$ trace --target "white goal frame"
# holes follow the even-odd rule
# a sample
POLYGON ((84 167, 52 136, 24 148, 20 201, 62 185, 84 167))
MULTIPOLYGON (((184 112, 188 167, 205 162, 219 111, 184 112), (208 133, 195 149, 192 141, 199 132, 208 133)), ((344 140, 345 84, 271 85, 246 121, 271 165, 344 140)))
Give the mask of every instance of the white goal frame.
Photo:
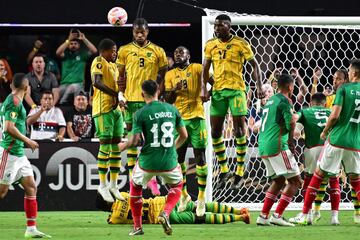
MULTIPOLYGON (((247 16, 234 16, 230 13, 229 15, 232 21, 232 25, 263 25, 282 26, 280 25, 289 26, 301 26, 318 27, 339 28, 360 29, 360 17, 338 17, 300 16, 296 17, 292 16, 255 16, 251 15, 247 16)), ((210 104, 208 102, 204 104, 206 119, 206 125, 208 132, 208 145, 206 149, 206 156, 208 168, 209 169, 208 173, 206 191, 206 201, 209 202, 213 201, 212 193, 213 191, 212 186, 213 170, 213 151, 211 135, 210 120, 210 104)), ((215 20, 215 16, 202 16, 202 49, 204 49, 206 42, 213 37, 214 29, 213 25, 215 20)), ((247 207, 253 210, 261 210, 262 203, 230 203, 230 205, 237 207, 247 207)), ((302 208, 302 203, 291 203, 287 209, 297 210, 302 208)), ((340 209, 345 209, 349 210, 353 209, 352 203, 340 203, 340 209)), ((323 202, 322 209, 330 209, 330 203, 323 202)), ((248 153, 245 159, 249 159, 248 153)), ((204 51, 203 53, 202 59, 204 59, 204 51)), ((224 14, 228 14, 225 11, 224 14)), ((248 150, 249 153, 250 146, 248 150)))

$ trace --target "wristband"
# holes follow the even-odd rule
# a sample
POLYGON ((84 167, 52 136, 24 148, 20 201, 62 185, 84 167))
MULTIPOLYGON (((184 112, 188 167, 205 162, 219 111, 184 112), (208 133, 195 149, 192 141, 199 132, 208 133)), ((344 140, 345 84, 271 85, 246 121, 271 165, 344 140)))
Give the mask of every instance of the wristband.
POLYGON ((38 50, 38 48, 34 47, 33 50, 35 52, 39 51, 38 50))
POLYGON ((69 42, 69 39, 66 39, 65 43, 68 44, 69 44, 70 40, 69 42))
POLYGON ((126 100, 123 94, 123 92, 119 92, 118 95, 118 100, 121 101, 126 102, 126 100))
POLYGON ((37 107, 37 105, 36 104, 32 104, 31 107, 31 109, 33 109, 37 107))

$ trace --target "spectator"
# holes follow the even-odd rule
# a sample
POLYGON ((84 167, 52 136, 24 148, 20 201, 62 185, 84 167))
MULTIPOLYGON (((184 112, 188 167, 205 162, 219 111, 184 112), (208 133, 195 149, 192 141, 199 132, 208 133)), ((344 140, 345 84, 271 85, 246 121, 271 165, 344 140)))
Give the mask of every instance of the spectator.
POLYGON ((0 106, 1 104, 11 92, 11 84, 12 78, 13 76, 12 71, 6 59, 2 58, 0 60, 0 106))
POLYGON ((58 83, 54 74, 50 72, 45 70, 45 65, 44 56, 38 54, 33 57, 32 62, 32 68, 34 69, 25 76, 29 81, 28 94, 24 97, 27 104, 33 108, 37 107, 40 103, 42 92, 47 91, 51 91, 54 97, 53 102, 55 106, 59 99, 59 88, 58 83))
POLYGON ((31 64, 33 59, 35 55, 41 54, 44 56, 45 66, 45 71, 51 72, 55 75, 57 80, 60 81, 60 71, 58 65, 56 61, 50 57, 50 37, 48 36, 39 36, 39 38, 34 42, 34 46, 32 50, 29 53, 27 59, 27 63, 30 64, 29 69, 30 73, 33 69, 32 64, 31 64))
POLYGON ((83 91, 79 91, 74 98, 74 107, 70 110, 65 113, 66 126, 67 130, 67 135, 74 141, 78 141, 82 139, 91 139, 94 135, 94 123, 92 119, 92 110, 89 105, 87 95, 83 91))
POLYGON ((61 141, 64 139, 66 123, 62 111, 58 108, 54 106, 54 97, 52 91, 43 91, 41 98, 41 105, 31 110, 27 118, 27 122, 28 126, 31 126, 31 131, 30 138, 35 140, 50 139, 55 139, 61 141))
POLYGON ((93 54, 97 53, 96 47, 86 38, 84 34, 77 29, 71 29, 69 35, 68 39, 58 47, 56 53, 62 60, 62 71, 60 85, 60 104, 69 104, 70 101, 75 93, 83 89, 83 85, 85 76, 85 68, 87 59, 93 54), (83 42, 88 49, 88 50, 81 48, 81 42, 83 42))

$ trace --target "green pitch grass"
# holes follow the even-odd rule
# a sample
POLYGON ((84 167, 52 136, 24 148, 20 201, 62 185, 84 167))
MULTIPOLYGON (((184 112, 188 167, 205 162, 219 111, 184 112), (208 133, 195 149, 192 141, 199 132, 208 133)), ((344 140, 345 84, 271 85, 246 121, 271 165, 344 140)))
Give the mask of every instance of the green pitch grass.
MULTIPOLYGON (((353 211, 341 211, 339 218, 341 226, 332 226, 329 224, 330 218, 330 211, 322 211, 322 218, 316 225, 304 227, 299 226, 292 228, 279 227, 275 226, 267 227, 258 227, 255 223, 258 212, 252 212, 252 222, 249 226, 241 222, 222 225, 212 225, 208 224, 196 225, 173 225, 173 236, 166 236, 163 232, 161 225, 144 225, 145 236, 135 236, 139 239, 192 239, 213 239, 220 240, 241 239, 252 240, 269 239, 280 240, 284 239, 315 240, 319 240, 323 239, 330 240, 345 240, 360 239, 360 226, 353 223, 353 211)), ((131 225, 107 225, 106 220, 108 214, 101 212, 40 212, 38 219, 38 229, 48 234, 52 235, 53 239, 89 240, 93 239, 110 240, 129 239, 128 235, 131 225)), ((24 213, 20 212, 0 212, 0 239, 5 240, 22 239, 25 230, 24 223, 25 222, 24 213)), ((286 217, 293 217, 297 212, 291 211, 286 214, 286 217)))

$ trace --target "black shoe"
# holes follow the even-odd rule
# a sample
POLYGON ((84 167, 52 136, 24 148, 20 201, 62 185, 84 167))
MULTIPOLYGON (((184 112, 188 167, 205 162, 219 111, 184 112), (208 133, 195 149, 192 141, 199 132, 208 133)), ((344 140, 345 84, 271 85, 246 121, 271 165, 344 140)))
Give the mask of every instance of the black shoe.
POLYGON ((169 219, 164 211, 159 214, 158 219, 159 223, 162 224, 164 231, 167 235, 171 235, 172 233, 172 227, 171 227, 169 219))
POLYGON ((233 183, 231 186, 232 191, 233 190, 237 190, 241 188, 243 186, 244 182, 243 177, 239 176, 240 175, 235 175, 233 183))
POLYGON ((133 229, 129 234, 129 236, 142 235, 144 235, 144 232, 142 228, 133 228, 133 229))
POLYGON ((215 187, 216 189, 220 189, 224 187, 225 187, 226 183, 233 177, 232 173, 228 172, 226 173, 220 173, 218 182, 215 187))

